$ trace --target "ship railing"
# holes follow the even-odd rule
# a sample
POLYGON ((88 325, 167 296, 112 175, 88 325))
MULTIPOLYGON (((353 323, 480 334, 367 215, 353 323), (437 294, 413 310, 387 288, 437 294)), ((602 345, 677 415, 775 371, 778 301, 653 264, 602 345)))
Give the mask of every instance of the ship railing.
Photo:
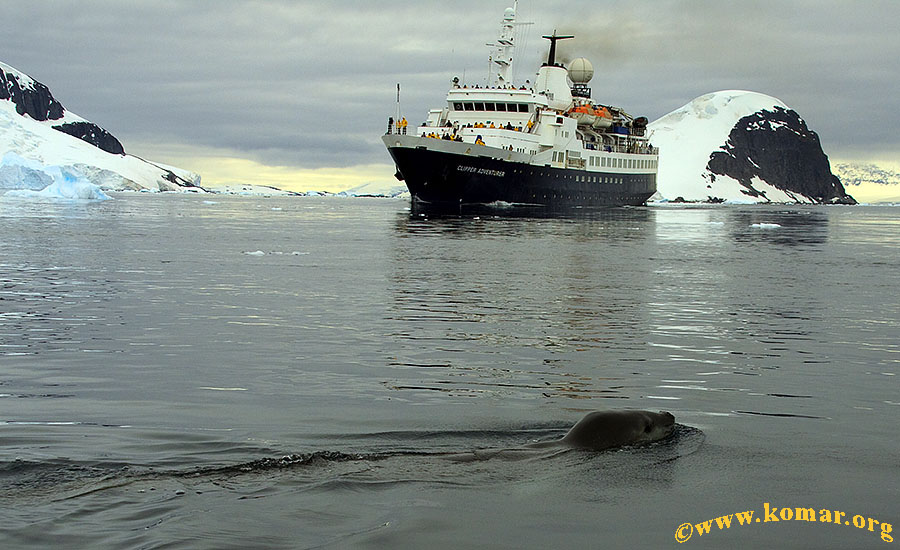
POLYGON ((391 117, 389 117, 387 126, 387 130, 385 135, 406 135, 408 123, 405 118, 401 118, 400 120, 396 121, 391 117))
POLYGON ((605 152, 638 154, 659 155, 659 147, 647 146, 623 145, 614 145, 594 143, 586 143, 585 148, 589 150, 593 150, 605 152))

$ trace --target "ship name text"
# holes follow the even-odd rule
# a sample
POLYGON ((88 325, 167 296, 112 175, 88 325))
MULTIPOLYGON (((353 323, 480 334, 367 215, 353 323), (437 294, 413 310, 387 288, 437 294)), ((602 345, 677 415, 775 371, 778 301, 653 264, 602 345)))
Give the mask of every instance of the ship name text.
POLYGON ((466 172, 484 175, 497 177, 501 177, 505 176, 505 171, 491 169, 485 168, 479 168, 471 166, 459 165, 456 169, 461 172, 466 172))

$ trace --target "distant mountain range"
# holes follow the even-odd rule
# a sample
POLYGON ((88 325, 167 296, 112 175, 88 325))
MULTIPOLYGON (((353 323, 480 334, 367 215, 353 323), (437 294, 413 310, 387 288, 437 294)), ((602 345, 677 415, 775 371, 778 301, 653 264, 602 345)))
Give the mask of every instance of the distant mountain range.
POLYGON ((836 174, 846 186, 857 186, 871 184, 890 186, 900 186, 900 172, 883 168, 871 163, 835 163, 832 168, 836 174))
POLYGON ((14 68, 0 62, 0 191, 12 189, 41 189, 52 183, 60 183, 60 177, 68 183, 79 182, 93 184, 103 190, 139 190, 162 191, 199 188, 201 176, 188 171, 152 162, 126 153, 120 141, 103 128, 66 110, 46 86, 14 68))

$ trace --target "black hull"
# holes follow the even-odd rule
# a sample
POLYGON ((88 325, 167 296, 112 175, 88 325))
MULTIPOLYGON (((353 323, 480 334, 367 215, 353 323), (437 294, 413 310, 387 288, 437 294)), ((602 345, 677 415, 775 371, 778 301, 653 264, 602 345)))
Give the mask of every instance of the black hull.
POLYGON ((556 208, 607 206, 642 205, 656 192, 656 173, 628 174, 542 167, 487 157, 432 150, 421 147, 388 146, 390 153, 415 202, 444 207, 474 204, 506 203, 556 208))

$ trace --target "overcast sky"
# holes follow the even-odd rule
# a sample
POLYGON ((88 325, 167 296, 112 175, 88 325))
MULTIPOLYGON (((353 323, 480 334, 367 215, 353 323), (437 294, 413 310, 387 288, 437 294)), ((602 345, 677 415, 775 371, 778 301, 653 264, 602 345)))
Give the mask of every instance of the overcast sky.
MULTIPOLYGON (((391 165, 380 139, 395 108, 396 84, 401 83, 403 112, 413 123, 423 120, 429 108, 441 107, 452 76, 483 84, 489 50, 484 44, 495 39, 501 15, 513 0, 393 0, 389 2, 322 1, 156 0, 34 0, 2 3, 3 43, 0 59, 46 84, 66 108, 108 129, 122 141, 127 151, 203 173, 213 157, 233 166, 245 161, 291 170, 336 169, 379 172, 376 165, 391 165)), ((797 111, 820 136, 826 153, 834 160, 872 159, 900 162, 899 0, 770 0, 724 1, 718 0, 520 0, 520 20, 533 21, 519 44, 517 74, 522 81, 533 76, 548 45, 540 36, 556 30, 577 35, 562 48, 563 56, 587 56, 594 64, 593 97, 653 120, 707 92, 741 88, 775 96, 797 111)))

